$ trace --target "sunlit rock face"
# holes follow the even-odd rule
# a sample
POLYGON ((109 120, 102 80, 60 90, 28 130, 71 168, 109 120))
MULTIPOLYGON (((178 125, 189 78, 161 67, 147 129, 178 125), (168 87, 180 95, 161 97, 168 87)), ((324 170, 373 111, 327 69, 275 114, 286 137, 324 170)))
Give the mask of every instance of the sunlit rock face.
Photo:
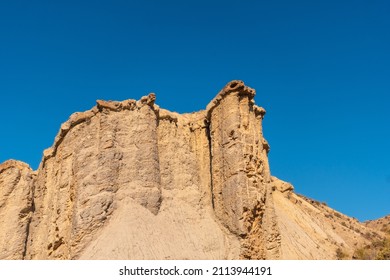
POLYGON ((265 110, 254 104, 255 91, 240 81, 232 81, 225 86, 203 111, 187 114, 180 114, 161 109, 155 103, 156 96, 152 93, 140 99, 118 102, 98 100, 96 106, 89 111, 73 114, 61 127, 52 147, 46 150, 38 170, 33 172, 26 164, 15 161, 8 161, 0 165, 0 259, 336 259, 336 249, 342 246, 345 252, 351 254, 356 246, 365 242, 363 234, 357 234, 356 228, 362 233, 372 231, 355 221, 325 206, 295 194, 292 185, 272 176, 268 162, 269 145, 263 136, 262 126, 265 110), (351 225, 346 229, 345 220, 351 225))

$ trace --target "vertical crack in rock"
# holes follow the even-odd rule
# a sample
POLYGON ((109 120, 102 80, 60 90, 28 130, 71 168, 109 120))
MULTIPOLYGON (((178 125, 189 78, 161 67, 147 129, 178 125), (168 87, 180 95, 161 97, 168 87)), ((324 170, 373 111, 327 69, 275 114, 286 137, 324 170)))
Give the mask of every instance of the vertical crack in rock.
POLYGON ((213 164, 212 145, 212 140, 210 128, 210 124, 209 120, 205 120, 206 127, 206 131, 208 142, 209 159, 209 163, 210 181, 210 185, 211 199, 212 209, 215 210, 215 206, 214 203, 215 199, 214 194, 214 188, 212 172, 213 168, 213 164))
POLYGON ((34 180, 35 182, 35 174, 31 174, 30 188, 31 190, 31 207, 29 207, 25 208, 23 212, 26 213, 28 210, 28 217, 26 223, 26 235, 24 240, 24 244, 23 248, 22 257, 23 260, 26 259, 27 252, 29 239, 30 237, 30 228, 33 215, 34 215, 35 209, 34 197, 35 187, 34 180))

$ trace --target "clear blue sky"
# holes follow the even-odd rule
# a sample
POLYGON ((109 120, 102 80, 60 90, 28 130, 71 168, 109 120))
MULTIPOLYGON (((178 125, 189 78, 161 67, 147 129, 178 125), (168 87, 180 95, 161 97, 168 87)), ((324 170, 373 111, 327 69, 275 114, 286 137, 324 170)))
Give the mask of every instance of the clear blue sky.
POLYGON ((294 184, 297 192, 324 202, 342 212, 362 220, 378 218, 390 213, 390 1, 378 1, 254 1, 168 1, 0 1, 0 87, 1 99, 0 162, 10 158, 24 161, 37 168, 44 149, 51 146, 60 126, 73 112, 87 110, 94 106, 96 99, 121 100, 132 98, 137 99, 150 92, 156 92, 159 106, 178 112, 190 112, 202 109, 227 82, 233 79, 240 79, 257 90, 256 102, 267 110, 263 131, 271 146, 270 163, 273 174, 294 184))

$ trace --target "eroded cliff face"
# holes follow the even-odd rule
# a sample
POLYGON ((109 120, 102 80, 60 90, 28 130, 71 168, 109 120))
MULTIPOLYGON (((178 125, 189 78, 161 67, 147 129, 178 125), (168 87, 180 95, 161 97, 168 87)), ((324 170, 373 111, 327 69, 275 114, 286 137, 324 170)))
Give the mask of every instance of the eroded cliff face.
POLYGON ((29 226, 33 210, 33 172, 25 163, 10 160, 0 165, 0 259, 24 259, 26 252, 26 242, 29 232, 29 226))
POLYGON ((269 146, 262 133, 262 121, 266 111, 254 104, 255 91, 239 81, 232 81, 225 86, 204 111, 182 115, 159 108, 155 103, 155 94, 150 94, 138 101, 130 100, 115 102, 97 101, 97 105, 90 111, 74 114, 61 127, 52 147, 44 152, 44 157, 38 170, 34 172, 24 164, 12 161, 0 165, 0 259, 210 259, 334 259, 336 248, 342 244, 351 252, 354 242, 364 242, 360 235, 353 238, 353 232, 337 232, 331 222, 319 218, 312 214, 327 215, 327 210, 316 210, 294 193, 291 185, 271 176, 268 160, 269 146))

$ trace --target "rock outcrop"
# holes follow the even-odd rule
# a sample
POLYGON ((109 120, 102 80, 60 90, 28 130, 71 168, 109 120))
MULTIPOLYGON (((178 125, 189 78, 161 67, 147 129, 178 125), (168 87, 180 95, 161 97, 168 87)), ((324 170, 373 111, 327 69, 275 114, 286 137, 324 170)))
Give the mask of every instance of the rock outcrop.
POLYGON ((46 150, 38 170, 34 172, 25 164, 10 160, 0 166, 0 259, 336 259, 336 250, 341 247, 352 257, 354 246, 365 243, 364 233, 373 230, 327 207, 295 194, 291 185, 271 175, 268 159, 270 148, 263 135, 262 126, 265 110, 254 104, 255 91, 240 81, 232 81, 226 85, 203 111, 182 115, 159 108, 155 103, 156 95, 150 94, 140 99, 118 102, 98 100, 96 106, 89 111, 74 114, 61 127, 52 147, 46 150))

